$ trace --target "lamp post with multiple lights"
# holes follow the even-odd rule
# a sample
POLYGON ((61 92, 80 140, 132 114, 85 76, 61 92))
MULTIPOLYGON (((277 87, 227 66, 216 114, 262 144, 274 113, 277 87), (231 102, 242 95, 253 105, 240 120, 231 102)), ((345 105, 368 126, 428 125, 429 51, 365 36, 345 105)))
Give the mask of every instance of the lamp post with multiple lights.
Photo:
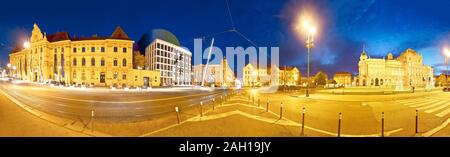
POLYGON ((315 26, 311 25, 310 21, 305 20, 304 22, 303 20, 303 27, 305 31, 306 29, 307 34, 306 43, 305 41, 308 52, 307 50, 307 82, 306 87, 307 85, 306 93, 306 97, 309 97, 309 88, 310 70, 310 53, 311 49, 314 45, 314 35, 316 34, 317 30, 315 26))

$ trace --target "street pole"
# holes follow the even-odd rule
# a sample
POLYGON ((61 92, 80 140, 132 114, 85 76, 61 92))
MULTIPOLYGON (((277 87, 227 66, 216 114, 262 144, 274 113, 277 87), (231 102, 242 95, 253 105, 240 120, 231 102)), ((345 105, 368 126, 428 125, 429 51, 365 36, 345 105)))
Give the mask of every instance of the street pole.
POLYGON ((281 101, 280 108, 280 119, 282 119, 282 115, 283 111, 282 113, 283 109, 283 103, 281 101))
POLYGON ((269 100, 267 100, 266 108, 266 112, 268 112, 269 108, 269 100))
POLYGON ((202 109, 203 102, 201 100, 200 105, 200 117, 202 117, 203 116, 202 109))
POLYGON ((302 118, 302 123, 301 134, 304 135, 304 131, 305 121, 304 123, 305 118, 305 114, 306 112, 305 107, 303 107, 302 118))
POLYGON ((93 109, 92 111, 91 109, 91 132, 95 131, 94 130, 94 114, 95 114, 93 109))
POLYGON ((338 137, 340 137, 341 131, 341 122, 342 118, 342 114, 340 111, 339 115, 338 126, 338 137))
POLYGON ((175 107, 176 114, 177 118, 177 124, 180 124, 179 112, 179 108, 177 107, 175 107))
POLYGON ((212 101, 213 101, 212 107, 213 105, 213 110, 215 110, 215 98, 214 97, 212 101))
POLYGON ((381 131, 381 137, 384 137, 384 120, 385 122, 384 116, 384 112, 382 112, 382 116, 381 119, 382 117, 381 124, 382 122, 381 131))
POLYGON ((418 131, 418 110, 416 110, 415 119, 415 132, 417 135, 418 131))

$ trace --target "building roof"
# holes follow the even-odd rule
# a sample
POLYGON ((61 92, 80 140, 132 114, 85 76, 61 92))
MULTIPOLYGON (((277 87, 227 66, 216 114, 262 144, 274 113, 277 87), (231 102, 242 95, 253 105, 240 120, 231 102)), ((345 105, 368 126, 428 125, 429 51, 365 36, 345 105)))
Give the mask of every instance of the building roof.
POLYGON ((112 33, 110 38, 115 39, 130 40, 130 38, 128 36, 123 30, 120 26, 117 26, 113 33, 112 33))
POLYGON ((282 70, 292 70, 296 67, 288 66, 280 66, 279 69, 282 70))
POLYGON ((353 75, 349 72, 336 72, 335 75, 353 75))
POLYGON ((71 40, 67 32, 59 32, 49 35, 46 36, 48 41, 50 42, 54 42, 66 40, 71 40))

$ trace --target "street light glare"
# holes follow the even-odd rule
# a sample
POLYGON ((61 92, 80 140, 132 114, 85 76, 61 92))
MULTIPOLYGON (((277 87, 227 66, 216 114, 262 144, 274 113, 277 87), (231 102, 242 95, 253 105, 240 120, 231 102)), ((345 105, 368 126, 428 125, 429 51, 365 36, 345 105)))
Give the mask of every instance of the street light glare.
POLYGON ((447 56, 445 57, 450 57, 450 51, 446 48, 444 48, 444 54, 447 56))
POLYGON ((309 32, 311 35, 315 35, 317 32, 317 28, 315 27, 311 27, 309 28, 309 32))
POLYGON ((29 48, 30 46, 30 44, 27 40, 26 43, 25 41, 23 45, 24 47, 25 48, 29 48))

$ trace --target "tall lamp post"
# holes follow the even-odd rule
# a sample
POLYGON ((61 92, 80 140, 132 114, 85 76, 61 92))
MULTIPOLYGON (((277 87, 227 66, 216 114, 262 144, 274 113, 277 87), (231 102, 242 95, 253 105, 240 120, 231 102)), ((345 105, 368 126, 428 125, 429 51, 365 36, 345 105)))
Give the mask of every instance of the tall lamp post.
POLYGON ((314 45, 314 38, 313 38, 317 30, 316 27, 311 25, 309 21, 303 21, 303 28, 307 31, 306 46, 308 51, 307 52, 307 82, 306 97, 309 97, 309 88, 310 70, 310 53, 311 49, 314 45))
POLYGON ((444 48, 445 59, 446 63, 446 86, 448 87, 449 86, 448 79, 448 73, 449 69, 448 71, 448 66, 450 55, 450 51, 446 48, 444 48))

